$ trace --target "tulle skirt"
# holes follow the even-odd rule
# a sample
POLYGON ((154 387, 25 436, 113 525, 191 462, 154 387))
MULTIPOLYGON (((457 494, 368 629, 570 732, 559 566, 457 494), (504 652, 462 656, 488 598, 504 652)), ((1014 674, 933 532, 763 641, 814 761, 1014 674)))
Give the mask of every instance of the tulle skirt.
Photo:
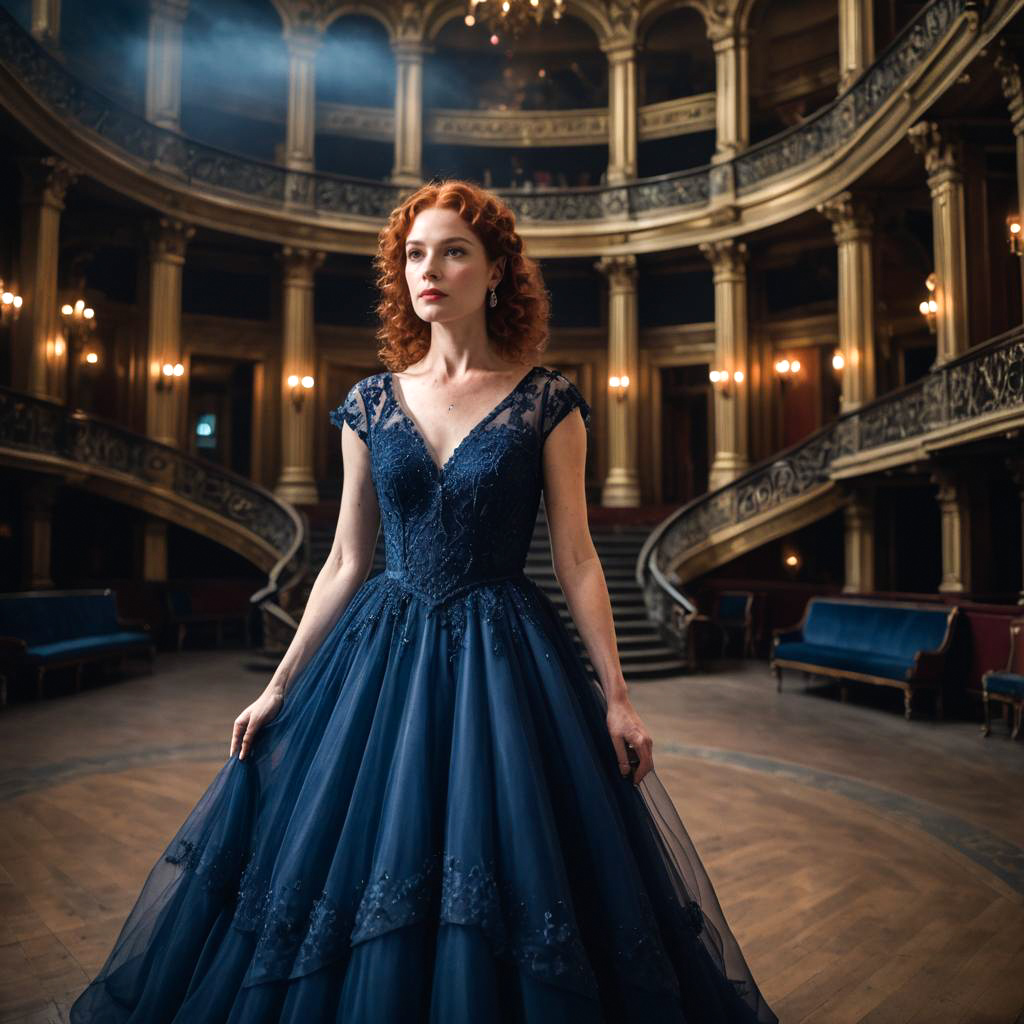
POLYGON ((619 773, 600 685, 586 669, 550 599, 525 575, 479 584, 444 604, 432 606, 385 573, 366 580, 292 686, 277 717, 260 730, 246 760, 229 757, 152 870, 102 970, 70 1009, 72 1024, 241 1024, 335 1022, 347 1024, 521 1022, 536 1024, 776 1022, 755 984, 673 803, 653 771, 637 787, 619 773))

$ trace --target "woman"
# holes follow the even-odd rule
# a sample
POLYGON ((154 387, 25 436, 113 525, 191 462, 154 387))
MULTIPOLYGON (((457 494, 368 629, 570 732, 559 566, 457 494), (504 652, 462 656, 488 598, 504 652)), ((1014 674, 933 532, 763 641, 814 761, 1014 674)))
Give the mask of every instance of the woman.
POLYGON ((331 419, 340 429, 345 482, 334 546, 313 587, 297 633, 266 689, 235 721, 228 760, 154 868, 101 973, 72 1008, 71 1021, 405 1024, 409 1022, 774 1022, 730 932, 703 868, 653 768, 651 736, 632 706, 619 664, 607 587, 587 526, 583 479, 589 406, 570 380, 536 362, 546 343, 548 304, 537 265, 526 257, 511 213, 497 197, 462 181, 426 185, 397 207, 382 232, 377 256, 382 371, 358 381, 331 419), (599 679, 590 676, 549 598, 522 572, 543 490, 555 569, 599 679), (384 528, 387 570, 367 580, 380 523, 384 528))

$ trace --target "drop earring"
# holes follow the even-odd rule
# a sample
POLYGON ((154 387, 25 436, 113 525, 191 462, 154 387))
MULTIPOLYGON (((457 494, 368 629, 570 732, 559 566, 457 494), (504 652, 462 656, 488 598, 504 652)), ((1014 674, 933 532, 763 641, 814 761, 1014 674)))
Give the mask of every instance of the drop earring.
POLYGON ((497 304, 497 300, 496 291, 493 287, 490 290, 489 306, 493 309, 497 304))

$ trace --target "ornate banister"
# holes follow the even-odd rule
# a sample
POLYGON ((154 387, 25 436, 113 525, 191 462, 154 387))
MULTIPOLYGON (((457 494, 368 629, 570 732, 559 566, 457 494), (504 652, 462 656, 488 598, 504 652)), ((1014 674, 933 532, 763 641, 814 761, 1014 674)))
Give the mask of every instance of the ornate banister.
POLYGON ((243 477, 203 459, 132 432, 119 425, 48 400, 0 386, 0 464, 57 475, 72 483, 134 506, 165 519, 198 530, 246 558, 268 574, 266 583, 249 600, 262 613, 266 640, 280 635, 281 625, 293 630, 297 624, 287 611, 289 594, 303 581, 308 569, 308 531, 305 518, 295 507, 243 477))

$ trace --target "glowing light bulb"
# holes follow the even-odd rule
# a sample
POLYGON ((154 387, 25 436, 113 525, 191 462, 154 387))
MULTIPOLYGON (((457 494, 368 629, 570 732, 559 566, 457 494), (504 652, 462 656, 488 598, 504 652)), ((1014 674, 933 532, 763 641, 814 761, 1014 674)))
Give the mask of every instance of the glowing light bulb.
POLYGON ((179 362, 174 365, 173 370, 173 375, 176 377, 181 377, 184 372, 184 366, 179 362))
POLYGON ((164 376, 169 378, 174 375, 174 366, 168 362, 168 363, 163 364, 162 371, 164 376))
POLYGON ((304 389, 311 389, 314 385, 314 379, 311 375, 306 375, 301 378, 301 384, 304 389))
POLYGON ((476 22, 475 16, 471 14, 467 14, 464 19, 466 25, 470 27, 474 26, 476 22))
POLYGON ((287 379, 287 383, 289 387, 293 388, 297 387, 299 383, 299 379, 298 375, 292 374, 287 379))
POLYGON ((842 370, 845 365, 845 360, 843 354, 837 351, 832 358, 832 365, 835 370, 842 370))
POLYGON ((738 370, 733 372, 733 378, 734 382, 738 384, 743 382, 745 378, 744 371, 738 370))
POLYGON ((85 357, 85 361, 90 364, 96 364, 98 361, 98 354, 95 352, 88 352, 85 357))
POLYGON ((61 311, 63 315, 68 316, 72 315, 73 311, 73 307, 69 304, 65 304, 61 307, 61 311))
POLYGON ((90 307, 86 307, 83 312, 84 319, 91 319, 95 316, 95 311, 90 307))
POLYGON ((799 373, 801 368, 801 364, 799 360, 793 360, 790 365, 790 372, 794 374, 799 373))

